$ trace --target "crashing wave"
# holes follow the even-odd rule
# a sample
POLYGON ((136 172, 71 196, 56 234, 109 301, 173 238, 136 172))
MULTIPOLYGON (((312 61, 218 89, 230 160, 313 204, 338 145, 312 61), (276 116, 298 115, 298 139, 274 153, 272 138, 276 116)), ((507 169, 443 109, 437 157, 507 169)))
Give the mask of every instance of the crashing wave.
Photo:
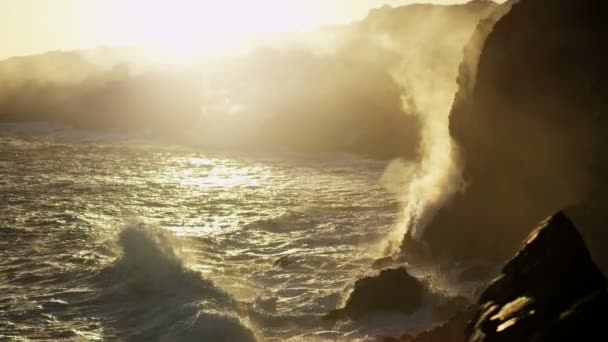
POLYGON ((119 234, 118 243, 121 250, 121 256, 99 274, 99 283, 104 289, 104 296, 98 299, 101 307, 111 310, 115 319, 112 323, 120 332, 129 331, 127 336, 116 337, 129 340, 142 340, 163 336, 163 340, 180 341, 200 340, 205 341, 218 341, 253 342, 258 340, 255 333, 240 316, 244 313, 238 302, 199 273, 187 267, 178 242, 172 234, 160 228, 143 224, 136 224, 125 227, 119 234), (124 329, 128 327, 138 327, 135 329, 124 329))

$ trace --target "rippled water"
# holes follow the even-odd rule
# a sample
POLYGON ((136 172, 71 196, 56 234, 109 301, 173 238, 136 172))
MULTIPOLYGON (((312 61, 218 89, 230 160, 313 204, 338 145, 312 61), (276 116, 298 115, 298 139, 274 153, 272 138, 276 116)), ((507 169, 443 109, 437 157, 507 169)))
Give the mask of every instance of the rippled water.
POLYGON ((225 341, 246 339, 250 327, 264 341, 350 340, 372 336, 351 323, 336 326, 324 324, 320 317, 341 303, 343 290, 369 269, 372 258, 369 250, 386 236, 398 213, 398 204, 378 183, 386 163, 343 156, 308 157, 288 155, 255 155, 161 146, 125 139, 94 138, 46 132, 23 134, 5 128, 0 138, 0 338, 96 340, 144 340, 165 335, 169 340, 221 336, 221 330, 235 333, 225 341))

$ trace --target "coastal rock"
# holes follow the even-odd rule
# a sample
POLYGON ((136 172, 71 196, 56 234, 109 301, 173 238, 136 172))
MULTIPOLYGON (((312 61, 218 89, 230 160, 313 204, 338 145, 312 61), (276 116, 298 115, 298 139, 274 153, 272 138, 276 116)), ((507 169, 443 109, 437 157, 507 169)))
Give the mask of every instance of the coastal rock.
POLYGON ((489 285, 481 296, 478 309, 466 332, 470 342, 519 341, 595 340, 608 340, 608 334, 601 323, 608 323, 606 283, 605 278, 593 262, 583 239, 571 221, 563 213, 559 213, 545 222, 530 235, 523 247, 504 267, 501 275, 489 285), (588 335, 590 331, 599 334, 592 339, 581 338, 588 335))
POLYGON ((331 312, 326 316, 329 319, 339 319, 348 318, 357 319, 368 314, 376 312, 399 312, 407 314, 411 314, 420 308, 422 304, 422 297, 424 293, 424 288, 421 282, 409 274, 405 268, 401 268, 382 270, 379 275, 371 277, 366 277, 357 281, 354 288, 348 299, 344 308, 338 309, 331 312))

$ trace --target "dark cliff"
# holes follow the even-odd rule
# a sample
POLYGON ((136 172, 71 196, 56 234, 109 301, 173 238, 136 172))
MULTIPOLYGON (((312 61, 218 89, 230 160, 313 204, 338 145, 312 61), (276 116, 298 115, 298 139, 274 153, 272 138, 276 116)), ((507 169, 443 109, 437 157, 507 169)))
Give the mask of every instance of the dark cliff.
POLYGON ((459 76, 459 89, 450 117, 450 133, 460 148, 464 162, 464 178, 468 187, 442 209, 426 231, 424 238, 436 256, 505 259, 513 253, 535 222, 565 207, 578 206, 573 217, 589 242, 596 259, 603 258, 597 245, 605 233, 589 227, 603 216, 601 206, 603 195, 601 177, 606 164, 603 149, 607 144, 601 133, 606 128, 605 115, 608 110, 608 48, 606 44, 608 36, 608 3, 597 0, 520 0, 505 14, 494 24, 492 18, 482 23, 469 46, 459 76), (474 46, 485 40, 485 44, 477 57, 474 46))

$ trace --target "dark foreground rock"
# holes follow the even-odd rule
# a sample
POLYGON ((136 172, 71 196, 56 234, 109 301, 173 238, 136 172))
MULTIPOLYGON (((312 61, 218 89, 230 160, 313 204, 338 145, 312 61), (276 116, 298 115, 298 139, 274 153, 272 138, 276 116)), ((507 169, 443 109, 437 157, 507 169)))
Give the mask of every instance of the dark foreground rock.
POLYGON ((338 319, 349 318, 356 319, 371 313, 378 312, 398 312, 410 314, 416 311, 421 307, 424 288, 421 282, 409 274, 404 267, 394 269, 382 270, 379 275, 372 277, 366 277, 357 281, 354 289, 350 295, 344 308, 338 309, 331 312, 325 317, 328 319, 338 319))
POLYGON ((593 262, 582 237, 568 218, 563 213, 558 213, 543 224, 530 235, 523 248, 504 266, 502 274, 490 284, 481 296, 478 309, 466 332, 470 342, 520 341, 608 341, 608 332, 604 326, 608 321, 608 301, 605 278, 593 262))
POLYGON ((491 283, 481 295, 478 304, 458 313, 446 323, 414 337, 404 335, 397 341, 408 342, 528 342, 583 341, 608 341, 608 332, 605 327, 608 322, 608 296, 606 279, 594 263, 583 239, 571 221, 563 213, 559 213, 543 223, 532 233, 518 253, 503 267, 502 274, 491 283))

